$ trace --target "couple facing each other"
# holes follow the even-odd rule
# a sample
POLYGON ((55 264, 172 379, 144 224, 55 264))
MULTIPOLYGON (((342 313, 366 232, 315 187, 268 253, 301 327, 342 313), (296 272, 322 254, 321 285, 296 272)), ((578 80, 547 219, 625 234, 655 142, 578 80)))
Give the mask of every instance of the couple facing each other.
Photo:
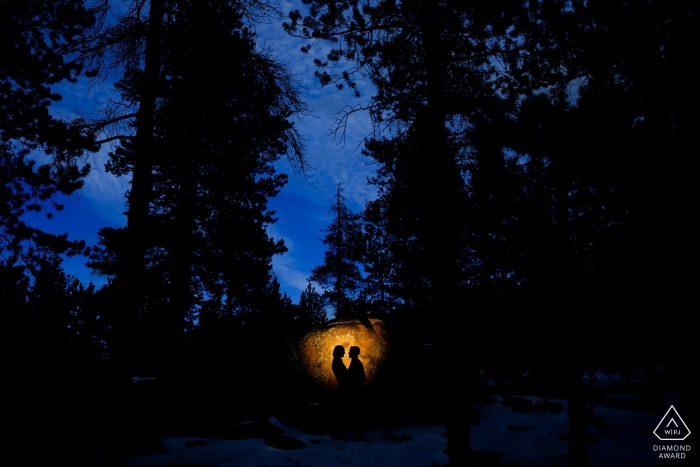
POLYGON ((340 394, 355 395, 359 395, 364 387, 365 375, 364 366, 358 357, 360 353, 360 348, 356 346, 350 347, 349 355, 351 359, 350 365, 346 368, 341 358, 345 355, 345 349, 342 345, 338 345, 334 348, 333 355, 332 369, 338 384, 338 391, 340 394))

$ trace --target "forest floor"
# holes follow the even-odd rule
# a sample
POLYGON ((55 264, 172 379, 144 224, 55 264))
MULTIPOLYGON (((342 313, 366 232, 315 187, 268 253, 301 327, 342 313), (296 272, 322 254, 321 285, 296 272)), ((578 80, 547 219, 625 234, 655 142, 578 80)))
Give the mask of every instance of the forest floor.
MULTIPOLYGON (((436 467, 447 465, 448 459, 443 451, 446 447, 445 424, 409 426, 387 430, 375 429, 367 430, 362 440, 334 439, 330 436, 309 434, 283 424, 275 417, 268 417, 268 421, 282 430, 284 435, 300 440, 305 446, 295 450, 284 450, 265 445, 262 438, 228 440, 216 437, 197 438, 177 436, 163 437, 164 453, 127 458, 127 467, 152 467, 177 466, 200 467, 257 466, 264 467, 308 467, 348 465, 397 467, 402 466, 436 467)), ((495 396, 492 404, 474 406, 479 415, 478 425, 470 427, 472 449, 477 452, 482 465, 497 466, 567 466, 568 433, 566 403, 561 400, 549 400, 532 397, 495 396)), ((663 415, 605 405, 595 407, 595 417, 588 427, 591 465, 602 467, 639 467, 685 463, 689 460, 659 459, 659 452, 653 449, 661 443, 652 433, 663 415)))

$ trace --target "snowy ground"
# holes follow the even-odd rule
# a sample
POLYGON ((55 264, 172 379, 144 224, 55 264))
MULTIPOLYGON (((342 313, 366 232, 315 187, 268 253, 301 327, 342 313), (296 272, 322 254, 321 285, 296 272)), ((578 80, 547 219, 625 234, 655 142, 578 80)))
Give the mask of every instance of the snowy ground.
POLYGON ((194 438, 171 437, 163 439, 166 453, 130 458, 127 462, 127 467, 156 467, 172 465, 201 466, 260 466, 265 467, 292 466, 336 466, 340 465, 381 466, 431 465, 431 461, 443 464, 447 464, 447 456, 442 452, 445 447, 445 426, 414 427, 391 431, 398 438, 408 435, 413 438, 402 441, 393 441, 385 440, 385 434, 378 430, 369 430, 365 433, 364 441, 350 441, 334 440, 328 435, 319 436, 307 434, 282 425, 276 418, 272 417, 267 420, 284 430, 284 435, 293 436, 307 445, 304 449, 290 451, 280 450, 264 445, 261 438, 231 441, 216 439, 206 439, 206 446, 184 447, 185 442, 194 440, 194 438))
MULTIPOLYGON (((306 444, 304 448, 290 451, 280 450, 264 445, 261 438, 234 441, 211 438, 191 438, 175 437, 163 438, 165 452, 148 456, 132 457, 127 460, 127 467, 196 466, 218 467, 241 466, 278 467, 307 466, 311 467, 351 465, 366 466, 421 466, 446 465, 448 460, 443 451, 446 445, 445 425, 409 427, 389 431, 367 430, 363 441, 350 441, 334 440, 329 436, 310 435, 283 425, 272 416, 269 421, 283 430, 285 435, 294 437, 306 444), (187 441, 198 441, 201 446, 185 447, 187 441)), ((478 426, 470 427, 473 450, 495 451, 502 454, 501 461, 512 465, 533 466, 567 466, 567 413, 525 413, 515 412, 499 403, 475 406, 481 415, 478 426)), ((637 467, 686 463, 678 460, 659 460, 653 446, 659 443, 652 432, 661 418, 657 415, 611 408, 597 407, 595 414, 603 417, 607 425, 601 428, 589 427, 588 431, 598 436, 601 440, 589 447, 592 465, 600 467, 637 467)))
MULTIPOLYGON (((499 404, 491 406, 477 406, 477 410, 483 415, 478 426, 472 428, 472 448, 503 453, 501 461, 508 463, 517 463, 527 466, 546 466, 569 465, 565 455, 569 447, 566 438, 568 431, 568 417, 567 410, 555 415, 551 413, 517 413, 499 404)), ((588 432, 598 436, 600 442, 588 445, 592 465, 598 467, 635 466, 660 465, 657 461, 658 453, 653 453, 653 445, 659 443, 652 432, 660 420, 660 416, 645 413, 602 407, 595 409, 596 416, 602 416, 607 426, 603 427, 587 427, 588 432)))

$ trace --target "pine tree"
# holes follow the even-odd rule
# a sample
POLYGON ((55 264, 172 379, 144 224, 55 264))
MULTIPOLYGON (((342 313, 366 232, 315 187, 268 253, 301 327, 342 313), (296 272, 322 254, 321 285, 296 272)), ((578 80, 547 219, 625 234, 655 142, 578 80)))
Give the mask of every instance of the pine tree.
MULTIPOLYGON (((10 355, 5 370, 17 378, 7 397, 24 408, 16 419, 10 410, 7 422, 16 428, 15 433, 36 433, 37 421, 45 417, 66 420, 62 433, 47 443, 45 451, 35 456, 35 463, 60 462, 61 452, 67 452, 74 446, 71 439, 79 439, 77 426, 71 423, 83 402, 70 397, 76 387, 72 375, 91 370, 80 364, 84 353, 89 354, 93 349, 92 342, 82 347, 76 334, 79 320, 90 321, 78 302, 90 300, 75 280, 69 281, 60 268, 60 254, 71 256, 85 252, 85 241, 69 240, 67 235, 50 234, 26 224, 25 212, 45 213, 48 219, 64 208, 57 200, 59 194, 71 195, 81 188, 90 168, 84 161, 84 156, 95 149, 94 138, 51 114, 49 106, 63 97, 55 91, 59 84, 67 90, 86 72, 80 58, 71 53, 79 42, 82 31, 93 23, 94 19, 82 0, 58 0, 54 2, 28 0, 22 2, 0 1, 0 158, 0 301, 3 311, 3 339, 10 355), (47 391, 46 381, 53 382, 47 391)), ((19 449, 31 448, 25 435, 8 441, 19 449)))
MULTIPOLYGON (((528 156, 527 182, 530 202, 536 214, 527 225, 535 235, 523 251, 529 267, 525 276, 537 290, 554 290, 551 307, 557 309, 579 296, 588 304, 619 300, 629 305, 630 297, 644 297, 645 301, 667 304, 667 296, 681 297, 690 287, 676 277, 661 285, 657 272, 673 269, 673 258, 684 257, 693 241, 682 233, 691 231, 688 221, 690 180, 687 171, 677 169, 685 163, 683 155, 700 128, 697 112, 698 94, 677 87, 677 77, 692 74, 690 64, 698 43, 690 25, 700 12, 698 7, 667 2, 593 2, 573 2, 570 9, 559 2, 541 7, 549 16, 535 31, 542 47, 555 52, 526 67, 531 72, 520 75, 528 81, 553 69, 547 94, 526 95, 520 106, 518 135, 522 153, 528 156), (651 244, 661 246, 662 254, 647 251, 651 244), (574 84, 576 92, 573 97, 564 92, 574 84)), ((595 322, 598 329, 615 327, 609 316, 587 314, 588 319, 571 324, 577 330, 566 334, 567 377, 570 396, 570 457, 575 465, 588 465, 581 374, 585 363, 577 349, 587 344, 581 337, 601 331, 580 331, 595 322)), ((600 339, 598 345, 613 346, 616 339, 600 339)), ((629 335, 645 335, 642 329, 629 335)))
POLYGON ((94 18, 80 0, 59 0, 48 4, 42 1, 29 0, 25 2, 3 2, 0 6, 0 155, 0 267, 30 266, 45 255, 65 252, 72 255, 80 252, 85 246, 84 242, 67 240, 67 236, 50 235, 27 225, 20 218, 25 211, 45 212, 48 218, 64 207, 54 200, 56 193, 72 194, 82 186, 82 180, 90 170, 89 164, 81 164, 81 158, 86 152, 96 149, 92 138, 83 134, 76 128, 50 114, 49 106, 62 98, 51 87, 62 82, 74 83, 84 72, 83 63, 70 53, 78 43, 82 31, 94 22, 94 18), (31 155, 32 151, 42 151, 51 157, 51 162, 39 165, 31 155))
POLYGON ((385 313, 399 306, 392 292, 394 292, 392 272, 394 268, 394 250, 391 243, 392 239, 387 230, 387 222, 380 202, 376 201, 368 204, 363 215, 365 238, 366 239, 363 259, 365 276, 363 294, 367 301, 370 301, 375 310, 385 313))
MULTIPOLYGON (((318 60, 317 64, 322 70, 316 73, 322 85, 335 84, 340 88, 346 85, 356 92, 356 74, 369 76, 377 87, 377 92, 368 108, 378 130, 393 127, 408 144, 407 150, 400 155, 404 173, 420 174, 408 179, 396 179, 399 188, 410 182, 409 190, 422 194, 415 209, 420 215, 416 228, 422 262, 421 273, 429 287, 429 308, 449 319, 449 311, 461 305, 461 259, 464 218, 454 211, 454 206, 461 206, 465 193, 464 173, 459 161, 474 142, 471 119, 507 100, 494 92, 494 79, 500 75, 498 60, 503 54, 516 54, 520 23, 513 20, 521 3, 488 8, 472 2, 398 2, 391 0, 362 3, 354 0, 340 4, 325 0, 306 0, 311 7, 306 18, 297 11, 290 13, 290 23, 284 25, 289 33, 309 39, 324 39, 334 44, 326 62, 318 60), (350 61, 352 67, 332 76, 324 69, 342 60, 350 61)), ((455 406, 448 422, 448 447, 451 462, 459 466, 466 461, 469 452, 468 429, 458 422, 458 410, 455 406)), ((456 345, 457 339, 445 328, 443 340, 447 346, 456 345)), ((451 396, 455 405, 464 399, 464 394, 451 396)), ((488 156, 501 156, 500 151, 489 151, 488 156)), ((339 120, 342 127, 349 113, 339 120)), ((451 389, 459 384, 455 381, 448 384, 451 389)), ((456 347, 447 354, 458 355, 456 347)), ((527 16, 519 18, 525 25, 527 16)), ((308 51, 312 43, 301 50, 308 51)))
POLYGON ((311 326, 321 325, 327 321, 327 317, 326 310, 322 296, 320 295, 309 281, 306 289, 302 291, 299 302, 300 314, 301 319, 307 322, 311 326))
POLYGON ((323 298, 333 307, 336 318, 348 318, 354 316, 353 301, 361 290, 362 275, 358 264, 362 261, 363 239, 362 228, 360 215, 354 213, 346 206, 341 182, 337 184, 337 191, 329 211, 333 216, 332 222, 325 230, 326 234, 322 240, 327 247, 324 257, 324 263, 314 268, 310 280, 321 285, 324 291, 323 298))
MULTIPOLYGON (((266 203, 286 182, 286 175, 274 173, 273 164, 280 156, 300 149, 298 135, 288 117, 303 108, 285 68, 269 56, 256 50, 253 33, 243 26, 241 12, 228 2, 181 2, 169 3, 174 15, 188 20, 169 21, 163 26, 160 77, 156 91, 160 101, 154 117, 154 142, 167 157, 152 158, 150 195, 145 277, 147 285, 144 297, 150 315, 158 310, 171 332, 182 334, 187 322, 198 320, 197 314, 246 314, 262 309, 269 281, 272 255, 285 251, 282 242, 269 239, 264 226, 274 221, 266 203), (237 78, 234 85, 229 78, 235 74, 237 78)), ((113 250, 95 256, 95 268, 114 271, 115 260, 123 265, 126 237, 118 232, 104 229, 104 245, 113 250)), ((130 170, 132 161, 137 158, 135 143, 125 140, 113 155, 111 169, 118 173, 130 170)), ((128 105, 135 105, 140 82, 136 76, 127 76, 119 84, 128 105)))
MULTIPOLYGON (((135 359, 128 336, 139 317, 155 310, 149 304, 159 303, 157 309, 171 309, 161 317, 169 322, 167 329, 182 329, 183 320, 197 308, 237 310, 258 301, 269 280, 270 256, 283 250, 281 243, 268 239, 263 226, 273 220, 265 204, 285 183, 285 175, 275 175, 271 163, 285 153, 293 164, 303 165, 303 144, 289 117, 304 108, 286 69, 264 53, 256 50, 252 27, 257 19, 278 13, 269 2, 253 0, 241 2, 222 0, 199 2, 184 0, 153 0, 149 2, 127 2, 112 21, 102 21, 101 28, 86 35, 80 52, 91 58, 103 77, 116 72, 122 76, 115 86, 122 92, 122 99, 109 101, 103 110, 104 119, 79 122, 103 136, 101 142, 118 141, 107 169, 117 175, 132 174, 131 189, 128 194, 127 227, 121 232, 105 230, 104 244, 117 249, 95 260, 117 274, 112 286, 123 313, 113 313, 116 341, 112 347, 126 369, 135 359), (241 235, 240 253, 231 237, 241 235), (237 270, 246 263, 250 269, 247 274, 237 270)), ((95 3, 95 10, 105 20, 109 7, 107 0, 95 3)))

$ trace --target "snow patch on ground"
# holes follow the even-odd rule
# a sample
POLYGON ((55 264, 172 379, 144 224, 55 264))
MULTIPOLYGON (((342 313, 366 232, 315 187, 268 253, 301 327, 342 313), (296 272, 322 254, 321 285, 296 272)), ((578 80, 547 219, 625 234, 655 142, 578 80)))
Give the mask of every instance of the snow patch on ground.
MULTIPOLYGON (((285 451, 266 446, 261 438, 232 441, 206 437, 204 446, 185 447, 185 442, 203 439, 179 437, 164 438, 165 453, 127 458, 127 467, 195 466, 218 467, 241 466, 282 467, 306 466, 311 467, 351 465, 396 467, 405 466, 430 467, 435 464, 446 465, 448 460, 443 451, 446 446, 445 425, 407 427, 390 431, 366 430, 363 441, 335 440, 328 435, 320 436, 308 434, 282 424, 272 416, 269 421, 284 431, 284 435, 295 437, 308 446, 299 450, 285 451)), ((567 466, 568 424, 567 411, 558 414, 533 412, 527 413, 515 412, 499 403, 475 406, 481 417, 478 426, 470 427, 472 449, 502 453, 501 461, 532 467, 567 466)), ((595 415, 605 417, 603 427, 588 427, 588 431, 599 437, 601 442, 588 446, 592 465, 598 467, 650 466, 662 464, 652 446, 658 442, 652 433, 660 418, 656 415, 612 408, 598 407, 595 415)))
POLYGON ((266 467, 288 466, 336 466, 340 465, 385 466, 431 465, 431 461, 445 465, 448 457, 442 452, 446 444, 445 425, 406 428, 391 431, 399 438, 409 436, 413 438, 402 441, 393 441, 385 439, 385 433, 380 430, 367 430, 363 441, 335 440, 328 435, 321 436, 311 435, 283 425, 276 418, 272 417, 267 420, 284 430, 284 435, 295 437, 307 445, 307 447, 292 451, 280 450, 264 445, 261 438, 234 441, 206 438, 206 446, 184 447, 185 443, 196 438, 175 437, 163 438, 165 453, 136 457, 132 457, 127 460, 126 467, 157 467, 171 465, 192 465, 212 467, 237 466, 261 466, 266 467))

